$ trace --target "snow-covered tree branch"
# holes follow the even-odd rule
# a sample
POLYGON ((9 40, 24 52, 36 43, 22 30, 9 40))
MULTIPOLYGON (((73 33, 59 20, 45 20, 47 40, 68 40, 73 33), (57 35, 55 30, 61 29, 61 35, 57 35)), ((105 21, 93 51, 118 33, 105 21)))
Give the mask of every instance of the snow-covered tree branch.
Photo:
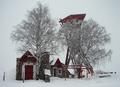
POLYGON ((44 6, 40 3, 38 3, 37 7, 32 9, 32 10, 28 12, 28 15, 26 19, 21 22, 21 23, 16 26, 16 30, 13 31, 11 35, 11 38, 15 41, 20 43, 19 51, 25 52, 23 51, 29 50, 33 52, 35 56, 40 57, 40 53, 43 52, 47 51, 50 52, 55 52, 55 50, 56 46, 54 45, 55 41, 55 28, 56 24, 54 20, 52 19, 51 19, 48 7, 44 6))

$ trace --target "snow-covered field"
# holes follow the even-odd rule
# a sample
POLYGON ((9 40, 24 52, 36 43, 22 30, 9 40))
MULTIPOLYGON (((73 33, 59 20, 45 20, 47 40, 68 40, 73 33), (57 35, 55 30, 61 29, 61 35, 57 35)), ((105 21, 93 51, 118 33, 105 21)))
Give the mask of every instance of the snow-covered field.
POLYGON ((100 78, 84 79, 76 79, 78 78, 72 79, 66 79, 66 80, 63 78, 52 77, 51 80, 51 82, 49 83, 45 83, 44 81, 38 80, 28 80, 23 83, 22 81, 18 81, 11 79, 7 80, 3 82, 4 81, 0 80, 0 87, 120 87, 120 75, 113 75, 112 77, 100 78))

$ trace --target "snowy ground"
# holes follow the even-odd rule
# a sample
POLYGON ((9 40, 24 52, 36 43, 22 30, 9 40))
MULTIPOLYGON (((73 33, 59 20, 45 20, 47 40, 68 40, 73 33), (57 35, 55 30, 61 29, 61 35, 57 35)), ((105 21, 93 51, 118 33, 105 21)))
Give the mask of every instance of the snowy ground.
POLYGON ((57 78, 53 77, 52 76, 51 81, 50 83, 46 83, 43 81, 39 80, 35 81, 37 80, 28 80, 23 83, 22 81, 10 80, 10 79, 3 82, 4 81, 0 80, 0 87, 120 87, 120 75, 113 75, 112 77, 100 78, 84 79, 76 79, 78 78, 74 79, 66 79, 66 80, 63 78, 57 78))

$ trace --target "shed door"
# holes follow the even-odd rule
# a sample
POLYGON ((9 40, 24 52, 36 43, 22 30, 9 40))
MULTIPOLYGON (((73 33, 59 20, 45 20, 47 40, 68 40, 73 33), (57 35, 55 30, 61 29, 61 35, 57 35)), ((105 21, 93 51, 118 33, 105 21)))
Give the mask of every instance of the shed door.
POLYGON ((26 65, 25 68, 25 80, 28 80, 33 79, 33 65, 26 65))
POLYGON ((56 76, 56 69, 54 69, 54 76, 56 76))

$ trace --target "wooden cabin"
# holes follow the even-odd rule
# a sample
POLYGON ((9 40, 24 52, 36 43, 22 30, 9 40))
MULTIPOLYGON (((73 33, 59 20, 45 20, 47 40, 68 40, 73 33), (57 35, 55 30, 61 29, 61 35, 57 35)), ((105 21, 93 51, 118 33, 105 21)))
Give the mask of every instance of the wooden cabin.
POLYGON ((49 58, 49 53, 47 52, 42 52, 41 55, 41 65, 42 66, 38 65, 38 61, 36 57, 34 57, 30 51, 26 51, 22 56, 23 57, 17 58, 16 63, 17 61, 16 68, 16 80, 24 80, 22 79, 27 80, 40 79, 44 79, 45 77, 45 71, 44 73, 45 69, 49 70, 50 69, 49 58), (42 71, 41 73, 39 72, 42 71))
POLYGON ((16 80, 23 80, 21 79, 29 80, 36 79, 36 69, 37 59, 28 51, 26 51, 21 58, 17 58, 16 71, 16 80))
POLYGON ((53 66, 52 64, 51 67, 51 75, 55 77, 62 77, 60 78, 65 77, 69 77, 70 73, 65 67, 66 66, 62 63, 61 62, 59 59, 60 58, 58 58, 53 66))

